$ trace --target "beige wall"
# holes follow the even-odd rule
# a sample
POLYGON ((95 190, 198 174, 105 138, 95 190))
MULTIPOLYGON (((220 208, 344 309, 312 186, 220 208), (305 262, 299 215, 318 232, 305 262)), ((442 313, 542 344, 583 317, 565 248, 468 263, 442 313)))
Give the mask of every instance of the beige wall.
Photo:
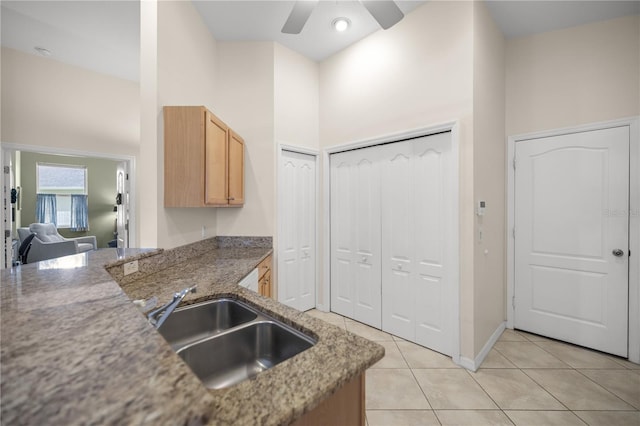
POLYGON ((272 236, 275 232, 275 178, 274 107, 274 42, 218 42, 218 55, 217 74, 218 96, 212 107, 214 112, 245 139, 245 205, 241 208, 217 209, 217 235, 247 235, 272 236))
MULTIPOLYGON (((276 43, 274 47, 274 125, 276 149, 275 155, 279 156, 277 144, 287 144, 319 151, 319 64, 281 45, 276 43)), ((285 223, 279 224, 277 220, 278 216, 278 158, 275 158, 275 190, 273 207, 276 220, 274 224, 275 229, 273 242, 276 255, 273 278, 276 284, 274 297, 277 297, 277 273, 278 227, 289 225, 285 223)), ((317 205, 316 214, 317 223, 321 224, 322 212, 317 205)), ((322 241, 318 241, 319 248, 317 253, 321 254, 322 241)), ((323 267, 319 261, 318 268, 323 267)), ((316 183, 320 188, 320 182, 316 183)))
MULTIPOLYGON (((324 147, 423 126, 458 118, 468 120, 471 114, 472 56, 472 5, 468 2, 435 2, 427 3, 406 16, 402 21, 389 30, 377 32, 322 62, 320 70, 320 139, 324 147)), ((463 123, 463 135, 467 137, 468 123, 463 123)))
POLYGON ((139 87, 138 83, 98 73, 49 59, 3 47, 1 80, 2 90, 2 127, 1 141, 7 143, 53 147, 75 150, 123 155, 137 155, 139 135, 139 87))
POLYGON ((274 92, 275 138, 277 143, 283 143, 315 149, 319 149, 319 65, 296 52, 276 43, 274 47, 274 92))
POLYGON ((96 236, 98 248, 106 248, 108 242, 114 239, 115 223, 116 216, 113 211, 116 193, 116 170, 118 162, 104 159, 66 156, 48 155, 29 152, 21 152, 20 158, 21 184, 21 198, 22 204, 20 214, 21 223, 25 226, 35 222, 36 192, 36 164, 39 162, 70 165, 81 165, 87 167, 88 187, 88 200, 89 231, 77 232, 59 228, 59 233, 66 237, 78 237, 88 235, 96 236))
POLYGON ((474 354, 478 354, 499 326, 506 319, 505 305, 506 282, 505 195, 505 153, 506 149, 504 128, 505 116, 505 39, 491 17, 485 4, 477 1, 474 5, 474 25, 473 136, 473 145, 474 167, 473 173, 475 206, 480 199, 486 202, 486 214, 482 217, 475 216, 474 287, 474 354))
POLYGON ((462 356, 474 359, 474 304, 473 293, 474 255, 473 200, 474 176, 472 99, 473 93, 473 4, 469 2, 446 2, 432 1, 418 8, 389 30, 377 32, 326 60, 320 65, 320 140, 323 147, 341 144, 457 119, 460 123, 460 240, 461 330, 462 356))
MULTIPOLYGON (((216 42, 211 36, 203 21, 191 2, 175 1, 157 2, 157 82, 155 104, 152 93, 148 94, 148 102, 145 106, 146 115, 153 108, 153 119, 145 123, 148 137, 143 139, 144 150, 149 154, 140 158, 141 167, 145 172, 140 175, 140 190, 148 198, 148 202, 141 203, 141 222, 145 221, 148 215, 153 222, 153 209, 156 213, 157 221, 156 227, 152 224, 145 229, 142 241, 158 247, 171 248, 201 239, 203 225, 207 237, 216 236, 216 208, 194 208, 190 209, 164 208, 163 193, 164 167, 162 106, 167 105, 204 105, 216 113, 216 106, 219 102, 215 85, 217 54, 216 42), (157 126, 154 130, 151 126, 157 126)), ((153 58, 151 54, 148 59, 152 68, 153 58)), ((150 39, 149 50, 155 47, 150 39)), ((151 75, 155 70, 146 68, 151 75)))
POLYGON ((140 109, 139 113, 140 127, 140 154, 136 174, 138 178, 137 183, 138 197, 137 214, 136 218, 138 227, 139 241, 138 247, 158 247, 158 213, 160 208, 159 204, 158 181, 162 179, 158 156, 160 149, 158 145, 158 2, 144 1, 140 3, 141 12, 140 67, 140 109))
POLYGON ((640 16, 636 15, 511 40, 507 42, 506 65, 506 132, 508 136, 525 133, 626 117, 640 114, 640 16))

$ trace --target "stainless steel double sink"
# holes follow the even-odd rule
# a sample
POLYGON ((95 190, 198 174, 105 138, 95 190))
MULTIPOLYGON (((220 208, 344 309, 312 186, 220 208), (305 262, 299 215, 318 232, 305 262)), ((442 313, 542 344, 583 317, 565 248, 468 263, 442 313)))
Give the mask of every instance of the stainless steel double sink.
POLYGON ((213 389, 225 388, 249 379, 313 346, 316 340, 247 304, 238 300, 227 298, 221 298, 176 309, 167 319, 158 330, 177 353, 208 388, 213 389))

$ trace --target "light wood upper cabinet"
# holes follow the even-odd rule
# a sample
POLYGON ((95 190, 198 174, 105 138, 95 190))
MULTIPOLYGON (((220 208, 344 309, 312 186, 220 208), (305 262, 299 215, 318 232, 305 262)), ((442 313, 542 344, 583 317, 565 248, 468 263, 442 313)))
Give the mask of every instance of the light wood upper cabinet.
POLYGON ((207 206, 226 207, 241 207, 244 203, 244 140, 212 113, 202 106, 164 106, 164 163, 165 167, 164 202, 165 207, 203 207, 207 206))
POLYGON ((228 200, 230 205, 244 205, 244 140, 236 133, 231 128, 229 132, 228 153, 228 200))

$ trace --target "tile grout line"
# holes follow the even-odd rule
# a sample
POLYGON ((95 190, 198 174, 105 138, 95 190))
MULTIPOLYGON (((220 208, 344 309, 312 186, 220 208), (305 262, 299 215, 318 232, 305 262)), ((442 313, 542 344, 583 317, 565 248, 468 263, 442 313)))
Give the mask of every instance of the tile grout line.
MULTIPOLYGON (((568 365, 569 369, 576 372, 603 390, 616 398, 626 404, 630 406, 635 408, 635 406, 626 401, 616 394, 595 381, 581 372, 578 368, 571 365, 556 356, 538 344, 539 342, 529 340, 526 336, 522 336, 539 348, 555 358, 568 365)), ((545 388, 541 384, 536 382, 533 378, 523 371, 525 375, 535 382, 555 398, 555 396, 545 388)), ((583 349, 582 347, 575 346, 568 342, 558 342, 559 344, 563 344, 572 345, 568 347, 574 348, 583 349)), ((596 369, 599 370, 619 370, 617 369, 596 369)), ((558 400, 562 405, 566 407, 567 406, 558 400)), ((583 348, 586 350, 589 348, 583 348)), ((578 415, 574 413, 574 415, 578 415)))
MULTIPOLYGON (((535 383, 555 400, 562 406, 566 408, 566 410, 572 412, 575 416, 576 414, 563 403, 554 395, 548 390, 534 379, 527 374, 522 368, 518 366, 504 354, 503 355, 518 368, 518 370, 535 383)), ((526 341, 532 343, 537 347, 546 352, 543 348, 536 344, 536 342, 529 340, 527 336, 519 335, 526 339, 526 341)), ((568 366, 571 370, 572 367, 563 361, 554 356, 551 354, 552 356, 568 366)))
MULTIPOLYGON (((540 349, 566 366, 565 367, 555 368, 529 368, 533 370, 563 370, 567 371, 574 370, 607 393, 631 407, 627 410, 577 410, 599 412, 603 411, 620 412, 639 412, 640 410, 633 405, 584 374, 580 369, 569 364, 540 345, 541 341, 530 340, 526 335, 513 331, 524 340, 509 340, 500 342, 513 343, 533 343, 535 347, 540 349)), ((494 346, 493 348, 510 363, 516 368, 507 368, 499 367, 498 370, 518 370, 543 390, 564 409, 549 409, 545 410, 529 409, 515 409, 507 410, 516 412, 541 411, 564 412, 571 413, 579 421, 586 425, 585 420, 574 411, 570 409, 548 390, 524 371, 525 367, 519 367, 504 353, 494 346)), ((438 423, 442 426, 442 422, 417 378, 414 371, 397 342, 404 340, 397 340, 393 334, 387 333, 391 339, 383 342, 393 342, 411 373, 425 399, 430 406, 430 410, 416 409, 371 409, 367 411, 431 411, 438 423)), ((477 411, 500 411, 512 425, 516 423, 509 415, 505 409, 501 408, 491 396, 469 371, 464 369, 498 409, 481 409, 477 411)), ((606 370, 629 371, 637 375, 633 369, 613 359, 609 358, 619 367, 615 368, 593 368, 597 370, 606 370)), ((476 411, 471 409, 442 409, 442 411, 476 411)), ((342 318, 346 330, 347 318, 338 314, 342 318)), ((405 370, 408 368, 387 368, 386 370, 405 370)), ((368 416, 365 416, 367 426, 369 425, 368 416)), ((424 368, 428 370, 446 368, 424 368)), ((368 325, 351 320, 352 321, 369 327, 368 325)), ((383 341, 376 341, 379 345, 383 341)), ((561 343, 571 344, 564 342, 557 342, 561 343)))
POLYGON ((411 374, 428 404, 429 404, 430 410, 433 414, 439 425, 443 425, 435 410, 431 402, 427 396, 420 383, 414 373, 413 369, 407 360, 405 355, 397 344, 397 340, 396 342, 394 338, 394 342, 403 359, 407 365, 411 374))
MULTIPOLYGON (((513 425, 515 425, 514 421, 511 418, 504 410, 494 399, 489 393, 475 378, 468 370, 464 369, 471 378, 482 390, 487 396, 496 406, 511 423, 513 425)), ((514 363, 505 356, 506 359, 513 364, 514 363)), ((479 368, 478 371, 480 370, 479 368)))
MULTIPOLYGON (((576 372, 590 381, 596 385, 612 395, 617 398, 624 403, 632 407, 637 411, 640 411, 640 408, 637 408, 636 406, 629 402, 625 400, 619 396, 591 378, 583 373, 578 369, 575 369, 576 372)), ((620 371, 627 371, 625 370, 611 369, 609 370, 620 371)), ((619 411, 617 410, 610 410, 613 411, 619 411)), ((607 370, 605 369, 601 369, 605 371, 607 370)))

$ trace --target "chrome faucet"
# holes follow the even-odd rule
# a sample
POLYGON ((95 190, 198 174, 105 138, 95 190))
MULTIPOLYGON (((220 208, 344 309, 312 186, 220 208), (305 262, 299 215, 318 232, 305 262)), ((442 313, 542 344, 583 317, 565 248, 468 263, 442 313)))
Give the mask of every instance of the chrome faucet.
POLYGON ((170 314, 174 311, 184 298, 187 294, 196 292, 197 284, 192 287, 188 287, 174 294, 173 300, 155 310, 154 310, 147 315, 148 320, 155 328, 159 328, 164 322, 170 314))

